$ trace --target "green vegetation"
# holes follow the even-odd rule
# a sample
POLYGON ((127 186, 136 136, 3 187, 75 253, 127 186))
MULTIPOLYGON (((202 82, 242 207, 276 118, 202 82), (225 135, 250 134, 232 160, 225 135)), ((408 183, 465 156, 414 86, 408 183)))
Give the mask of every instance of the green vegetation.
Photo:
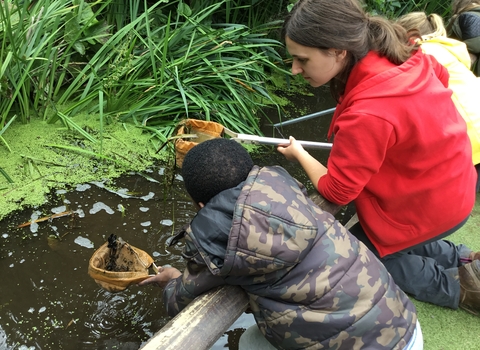
MULTIPOLYGON (((191 8, 180 0, 136 3, 118 13, 123 3, 118 0, 90 3, 81 0, 61 1, 40 0, 27 4, 16 0, 11 3, 0 3, 0 34, 3 40, 0 49, 0 142, 0 156, 3 160, 0 172, 1 218, 11 210, 43 203, 45 195, 52 188, 77 183, 79 179, 71 176, 71 166, 57 166, 54 172, 50 169, 53 164, 86 164, 83 169, 103 169, 100 176, 111 177, 142 167, 120 150, 133 148, 150 160, 142 162, 143 169, 169 154, 151 152, 166 142, 179 121, 186 118, 213 120, 235 131, 260 134, 259 122, 265 106, 273 106, 281 113, 281 107, 267 90, 268 75, 273 72, 288 74, 277 50, 282 45, 279 41, 269 38, 269 33, 279 27, 280 22, 257 23, 254 30, 244 25, 222 21, 243 14, 242 21, 258 20, 252 13, 230 1, 192 1, 191 8), (125 147, 108 146, 117 130, 123 132, 125 147), (65 158, 60 163, 57 159, 58 155, 65 158), (139 142, 138 134, 142 135, 143 142, 139 142)), ((92 176, 81 176, 83 180, 100 175, 92 171, 92 176)))
POLYGON ((378 14, 386 16, 390 18, 395 18, 414 11, 424 11, 427 13, 436 13, 446 18, 448 18, 450 11, 451 0, 439 0, 435 1, 421 0, 416 1, 414 0, 365 0, 366 9, 373 14, 378 14))

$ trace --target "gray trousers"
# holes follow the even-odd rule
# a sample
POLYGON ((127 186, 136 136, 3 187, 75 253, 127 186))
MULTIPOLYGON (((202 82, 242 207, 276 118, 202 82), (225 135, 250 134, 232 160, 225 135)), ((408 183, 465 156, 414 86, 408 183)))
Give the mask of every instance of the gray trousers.
MULTIPOLYGON (((463 259, 468 258, 471 250, 464 245, 456 245, 448 240, 438 239, 411 248, 407 250, 379 258, 393 278, 396 284, 406 293, 418 300, 454 309, 458 309, 460 294, 460 284, 458 278, 458 267, 464 264, 463 259)), ((379 257, 378 252, 367 237, 360 224, 356 223, 349 231, 362 242, 379 257)), ((467 220, 467 218, 461 223, 438 237, 445 237, 460 228, 467 220)))

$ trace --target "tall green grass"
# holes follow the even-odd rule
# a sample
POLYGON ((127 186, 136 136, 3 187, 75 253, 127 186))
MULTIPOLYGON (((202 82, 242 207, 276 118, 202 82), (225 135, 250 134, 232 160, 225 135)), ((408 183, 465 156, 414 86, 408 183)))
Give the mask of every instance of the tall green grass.
MULTIPOLYGON (((258 114, 264 102, 273 103, 266 89, 267 69, 276 70, 281 59, 273 47, 280 46, 279 42, 268 38, 262 33, 252 33, 246 26, 231 24, 215 24, 205 23, 223 3, 219 2, 191 16, 177 13, 175 21, 171 15, 159 15, 153 6, 135 20, 114 33, 79 73, 59 99, 59 103, 70 101, 84 102, 83 106, 77 104, 74 110, 89 105, 100 89, 105 92, 105 104, 104 113, 118 117, 121 121, 132 119, 139 125, 160 126, 167 120, 177 121, 184 118, 197 118, 218 121, 236 129, 253 132, 260 132, 258 125, 258 114), (76 94, 82 88, 82 95, 76 94)), ((93 111, 97 110, 95 106, 89 108, 93 111)))
POLYGON ((276 70, 283 71, 283 61, 276 49, 281 47, 281 43, 268 37, 269 32, 280 25, 280 21, 260 24, 254 30, 243 24, 222 22, 218 19, 236 18, 243 8, 233 0, 215 1, 192 1, 192 9, 180 0, 148 2, 109 0, 90 3, 83 0, 64 1, 38 0, 31 5, 15 0, 9 5, 0 2, 0 34, 2 38, 0 76, 0 115, 3 126, 16 114, 21 122, 26 123, 32 118, 39 117, 50 123, 58 122, 92 140, 74 126, 73 119, 78 112, 101 113, 101 122, 115 122, 132 123, 149 131, 155 130, 153 137, 164 143, 180 119, 195 118, 217 121, 236 131, 261 134, 259 126, 262 108, 267 104, 275 105, 266 88, 269 73, 276 70), (127 8, 124 13, 112 12, 127 8))
POLYGON ((0 84, 1 88, 0 117, 3 126, 14 115, 18 115, 21 122, 26 123, 33 117, 39 117, 46 118, 47 107, 55 101, 56 95, 68 81, 68 77, 75 72, 75 65, 72 61, 76 60, 76 56, 84 56, 86 52, 86 45, 101 44, 107 33, 107 28, 95 18, 92 8, 93 4, 89 4, 80 0, 68 1, 61 1, 40 0, 33 3, 14 0, 13 2, 0 2, 0 36, 2 41, 0 49, 0 84))
MULTIPOLYGON (((281 19, 286 12, 288 5, 293 1, 283 0, 234 0, 230 1, 226 1, 217 9, 212 17, 212 21, 223 23, 232 23, 243 24, 251 28, 255 28, 275 20, 281 19)), ((219 1, 213 0, 192 0, 190 3, 193 11, 196 12, 203 8, 216 4, 219 1)))
POLYGON ((389 18, 396 18, 402 15, 416 11, 423 11, 429 14, 432 13, 436 13, 445 18, 449 16, 451 9, 451 0, 439 0, 435 1, 427 0, 365 0, 364 3, 367 11, 374 14, 384 15, 389 18))

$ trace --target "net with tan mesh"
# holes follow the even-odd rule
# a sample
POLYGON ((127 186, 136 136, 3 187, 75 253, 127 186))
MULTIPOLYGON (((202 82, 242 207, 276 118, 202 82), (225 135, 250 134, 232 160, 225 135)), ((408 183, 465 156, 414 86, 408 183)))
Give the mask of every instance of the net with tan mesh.
POLYGON ((193 119, 185 119, 177 125, 175 132, 177 138, 176 138, 174 143, 175 147, 176 164, 180 169, 182 166, 184 157, 189 150, 196 145, 202 142, 210 139, 222 137, 223 135, 224 127, 220 124, 215 122, 193 119))
POLYGON ((107 242, 95 251, 89 262, 88 273, 100 287, 110 292, 117 292, 125 290, 128 286, 138 283, 149 277, 149 268, 155 265, 152 257, 146 252, 127 243, 112 233, 107 242))

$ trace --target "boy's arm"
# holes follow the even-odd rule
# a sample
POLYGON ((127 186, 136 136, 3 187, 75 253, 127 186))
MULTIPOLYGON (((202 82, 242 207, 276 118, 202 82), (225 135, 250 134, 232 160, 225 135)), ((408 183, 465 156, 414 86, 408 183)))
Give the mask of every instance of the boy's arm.
POLYGON ((226 284, 222 277, 213 275, 206 266, 197 264, 193 261, 189 261, 185 270, 182 275, 177 276, 176 278, 170 279, 163 292, 163 300, 168 314, 173 317, 186 307, 192 300, 211 289, 226 284))
POLYGON ((171 267, 159 267, 159 271, 156 275, 152 275, 152 276, 138 283, 139 286, 142 286, 152 284, 156 285, 161 288, 163 288, 168 284, 170 280, 174 279, 182 275, 182 274, 178 269, 171 267))
POLYGON ((151 284, 164 288, 163 295, 163 301, 168 314, 173 317, 189 304, 192 300, 211 289, 226 284, 224 278, 211 273, 194 243, 191 238, 187 233, 189 227, 184 227, 175 237, 169 245, 174 245, 181 239, 185 239, 182 255, 187 262, 186 269, 182 274, 178 269, 171 267, 159 267, 159 273, 139 283, 140 286, 151 284))
POLYGON ((160 267, 158 274, 144 280, 137 285, 144 286, 149 284, 164 288, 163 295, 163 300, 168 314, 173 317, 189 304, 192 300, 211 289, 225 284, 224 279, 218 276, 214 276, 205 265, 200 265, 192 261, 187 263, 187 267, 183 274, 178 269, 171 267, 160 267))

